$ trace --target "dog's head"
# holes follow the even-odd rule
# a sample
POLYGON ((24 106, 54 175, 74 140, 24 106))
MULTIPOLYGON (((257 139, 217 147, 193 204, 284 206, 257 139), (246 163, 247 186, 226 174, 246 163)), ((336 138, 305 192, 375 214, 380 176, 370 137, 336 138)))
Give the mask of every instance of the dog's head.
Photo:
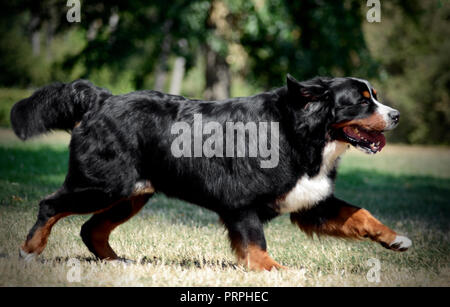
POLYGON ((376 91, 367 80, 355 78, 315 78, 301 83, 288 74, 287 79, 288 98, 289 104, 301 118, 303 128, 312 132, 319 127, 324 127, 327 138, 346 142, 367 153, 377 153, 383 148, 386 142, 383 132, 394 129, 399 121, 400 113, 396 110, 382 104, 377 99, 376 91))

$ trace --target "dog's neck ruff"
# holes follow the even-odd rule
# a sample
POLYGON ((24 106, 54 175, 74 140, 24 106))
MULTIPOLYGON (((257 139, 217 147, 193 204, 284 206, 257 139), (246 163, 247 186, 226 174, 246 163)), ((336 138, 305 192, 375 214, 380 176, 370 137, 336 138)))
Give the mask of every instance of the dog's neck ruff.
POLYGON ((312 177, 310 177, 306 174, 298 180, 294 188, 286 194, 283 198, 278 201, 279 213, 288 213, 308 209, 312 207, 332 194, 334 187, 332 179, 329 176, 330 172, 335 168, 337 159, 349 148, 348 144, 340 141, 334 141, 328 143, 324 148, 322 155, 323 157, 321 166, 318 174, 312 177))

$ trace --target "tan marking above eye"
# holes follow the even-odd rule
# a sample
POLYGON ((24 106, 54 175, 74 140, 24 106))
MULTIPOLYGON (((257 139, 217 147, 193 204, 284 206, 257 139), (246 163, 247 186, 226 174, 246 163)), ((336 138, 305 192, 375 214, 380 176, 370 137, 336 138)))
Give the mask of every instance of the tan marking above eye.
POLYGON ((361 94, 366 98, 370 98, 371 96, 369 92, 367 91, 365 91, 361 94))
POLYGON ((375 96, 377 93, 377 92, 373 87, 372 91, 375 96))

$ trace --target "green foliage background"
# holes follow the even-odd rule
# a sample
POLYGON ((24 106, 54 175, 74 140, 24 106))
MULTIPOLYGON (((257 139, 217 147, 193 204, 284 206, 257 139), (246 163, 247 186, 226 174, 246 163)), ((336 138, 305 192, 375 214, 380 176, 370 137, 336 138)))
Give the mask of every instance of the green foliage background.
POLYGON ((206 85, 205 68, 207 64, 205 50, 211 50, 226 62, 232 78, 229 95, 233 96, 250 95, 260 91, 283 85, 286 73, 290 73, 299 79, 306 79, 317 75, 356 76, 368 79, 374 84, 385 102, 399 109, 402 114, 401 125, 390 136, 392 140, 405 143, 450 144, 449 64, 450 30, 450 5, 448 0, 412 1, 381 1, 381 23, 370 23, 365 19, 369 8, 365 0, 326 1, 312 0, 184 0, 81 1, 81 23, 70 23, 66 21, 67 1, 57 0, 18 0, 3 4, 0 13, 0 87, 0 125, 9 125, 9 109, 13 102, 28 95, 32 89, 54 81, 69 81, 81 77, 119 93, 145 88, 153 88, 158 69, 169 73, 162 90, 168 90, 175 57, 183 57, 186 61, 181 94, 192 97, 203 97, 206 85), (32 42, 33 35, 40 37, 38 52, 32 42))

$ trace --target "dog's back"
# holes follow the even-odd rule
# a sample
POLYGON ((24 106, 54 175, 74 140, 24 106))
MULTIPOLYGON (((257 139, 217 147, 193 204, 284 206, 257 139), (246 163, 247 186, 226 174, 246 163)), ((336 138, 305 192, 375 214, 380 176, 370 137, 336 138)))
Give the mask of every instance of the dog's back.
MULTIPOLYGON (((94 112, 89 113, 72 132, 69 169, 65 185, 72 186, 98 187, 110 193, 125 197, 131 193, 135 183, 141 180, 149 180, 157 191, 218 211, 232 207, 238 208, 253 203, 272 200, 295 182, 295 170, 289 167, 289 156, 284 157, 279 161, 280 165, 270 169, 260 168, 261 156, 253 157, 246 156, 235 159, 235 156, 227 157, 223 148, 223 155, 206 159, 195 154, 194 144, 187 157, 175 157, 172 151, 174 142, 180 135, 181 130, 175 129, 177 123, 181 123, 192 130, 182 132, 187 133, 190 141, 181 146, 192 145, 197 136, 201 148, 210 135, 195 136, 194 130, 196 124, 205 125, 212 122, 222 127, 225 133, 226 123, 269 122, 279 120, 273 109, 269 109, 271 94, 266 94, 217 102, 209 101, 190 100, 181 96, 169 95, 154 91, 139 91, 123 95, 111 96, 94 112), (283 169, 283 182, 280 182, 279 169, 283 169), (200 123, 195 122, 195 114, 201 115, 200 123)), ((286 136, 278 130, 279 134, 276 140, 286 147, 286 136)), ((224 137, 223 147, 227 143, 224 137)))

